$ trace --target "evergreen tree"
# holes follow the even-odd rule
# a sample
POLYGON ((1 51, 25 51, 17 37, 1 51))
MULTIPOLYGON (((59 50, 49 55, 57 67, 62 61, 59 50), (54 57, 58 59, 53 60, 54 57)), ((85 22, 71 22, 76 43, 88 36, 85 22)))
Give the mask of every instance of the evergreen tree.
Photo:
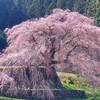
POLYGON ((96 10, 96 0, 86 0, 86 4, 84 10, 85 8, 85 14, 88 16, 95 16, 96 10))
POLYGON ((57 7, 56 2, 57 4, 57 0, 53 0, 50 4, 46 12, 46 14, 49 14, 53 11, 51 10, 57 7))
POLYGON ((58 0, 57 3, 57 7, 63 9, 65 8, 66 4, 66 0, 58 0))
POLYGON ((99 14, 100 10, 99 4, 100 0, 0 0, 0 29, 3 30, 7 27, 12 27, 14 25, 21 23, 21 22, 26 20, 30 18, 40 17, 45 15, 46 14, 50 14, 54 8, 68 9, 72 10, 73 11, 77 11, 82 14, 86 14, 85 15, 90 17, 91 16, 95 17, 96 19, 96 23, 99 27, 100 25, 100 18, 99 14))
POLYGON ((96 25, 100 26, 100 0, 96 0, 96 12, 95 16, 96 20, 96 25))
POLYGON ((6 35, 0 30, 0 51, 6 47, 7 45, 6 39, 6 35))
POLYGON ((84 14, 85 4, 86 3, 85 0, 77 0, 79 1, 75 1, 74 6, 74 10, 82 14, 84 14))

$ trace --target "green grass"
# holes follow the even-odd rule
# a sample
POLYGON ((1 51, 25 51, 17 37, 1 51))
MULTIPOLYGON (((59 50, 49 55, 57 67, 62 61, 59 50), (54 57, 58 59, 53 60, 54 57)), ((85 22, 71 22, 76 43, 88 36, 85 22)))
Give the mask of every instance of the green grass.
MULTIPOLYGON (((84 90, 86 93, 88 97, 87 99, 70 99, 73 100, 100 100, 100 88, 95 88, 96 97, 94 99, 93 95, 93 91, 92 86, 90 86, 87 82, 86 84, 86 79, 81 76, 73 74, 60 72, 57 72, 58 75, 64 87, 69 90, 84 90), (68 79, 66 78, 70 77, 71 77, 71 78, 73 81, 77 81, 79 83, 75 84, 69 84, 61 80, 64 78, 68 79)), ((66 99, 64 100, 69 100, 67 99, 66 99)))
POLYGON ((28 100, 26 99, 22 99, 12 98, 1 96, 0 95, 0 100, 28 100))

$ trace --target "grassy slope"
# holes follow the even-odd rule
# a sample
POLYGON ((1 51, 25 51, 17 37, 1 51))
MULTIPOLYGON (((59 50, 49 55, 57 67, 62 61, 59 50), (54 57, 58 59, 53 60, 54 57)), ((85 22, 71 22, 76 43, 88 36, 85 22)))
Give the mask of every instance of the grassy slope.
MULTIPOLYGON (((87 99, 73 99, 74 100, 100 100, 100 88, 96 88, 95 90, 97 97, 94 98, 93 96, 92 87, 88 84, 87 84, 85 79, 82 77, 77 77, 77 75, 73 74, 66 73, 60 72, 57 73, 62 83, 65 88, 71 90, 69 89, 76 90, 84 90, 86 93, 88 97, 87 99), (68 84, 62 81, 64 78, 68 78, 69 77, 73 78, 71 79, 75 81, 75 84, 68 84), (76 82, 77 80, 77 84, 76 82)), ((66 100, 66 99, 65 98, 65 100, 66 100)), ((71 100, 72 100, 72 99, 71 99, 71 100)))

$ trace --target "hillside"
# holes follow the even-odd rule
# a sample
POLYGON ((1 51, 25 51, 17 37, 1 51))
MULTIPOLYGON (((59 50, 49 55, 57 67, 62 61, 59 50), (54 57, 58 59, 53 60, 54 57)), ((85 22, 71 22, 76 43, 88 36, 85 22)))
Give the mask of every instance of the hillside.
POLYGON ((88 16, 94 16, 96 19, 96 24, 99 25, 100 25, 100 1, 98 0, 0 0, 0 29, 2 30, 7 27, 12 27, 13 25, 21 23, 21 22, 26 20, 30 18, 34 18, 38 17, 43 16, 46 14, 50 14, 53 9, 56 8, 66 9, 67 8, 71 10, 72 11, 77 11, 82 14, 84 14, 88 16))
MULTIPOLYGON (((1 54, 0 57, 0 66, 2 66, 0 72, 0 83, 1 85, 0 90, 0 94, 12 97, 19 97, 32 98, 36 97, 37 98, 41 98, 42 100, 47 99, 54 99, 58 93, 59 92, 55 93, 52 89, 62 89, 62 85, 58 77, 54 68, 55 67, 59 68, 61 70, 66 69, 69 71, 71 67, 72 74, 72 72, 77 73, 87 78, 87 82, 93 86, 94 87, 99 87, 100 85, 100 52, 100 27, 94 26, 94 20, 93 18, 89 18, 80 14, 77 12, 72 12, 68 9, 64 10, 60 9, 54 9, 51 15, 39 18, 31 19, 21 23, 21 24, 13 26, 10 30, 10 28, 6 28, 4 32, 5 32, 7 36, 8 46, 1 54), (41 91, 37 90, 41 89, 41 91)), ((81 95, 82 91, 80 91, 79 95, 77 94, 77 96, 81 95)), ((71 93, 77 93, 79 92, 74 91, 71 93)), ((85 94, 82 96, 85 97, 85 94)))

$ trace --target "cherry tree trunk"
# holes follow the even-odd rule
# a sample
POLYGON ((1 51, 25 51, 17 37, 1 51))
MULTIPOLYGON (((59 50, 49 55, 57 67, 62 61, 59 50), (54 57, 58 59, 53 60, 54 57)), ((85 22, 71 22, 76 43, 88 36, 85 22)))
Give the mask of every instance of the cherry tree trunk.
POLYGON ((28 67, 26 68, 12 68, 4 69, 0 74, 0 94, 3 95, 13 97, 29 98, 33 98, 36 97, 34 98, 49 99, 54 98, 53 91, 55 88, 60 89, 62 88, 62 86, 58 77, 56 73, 54 68, 53 67, 51 68, 52 74, 48 76, 46 72, 46 69, 44 68, 40 68, 28 67))

